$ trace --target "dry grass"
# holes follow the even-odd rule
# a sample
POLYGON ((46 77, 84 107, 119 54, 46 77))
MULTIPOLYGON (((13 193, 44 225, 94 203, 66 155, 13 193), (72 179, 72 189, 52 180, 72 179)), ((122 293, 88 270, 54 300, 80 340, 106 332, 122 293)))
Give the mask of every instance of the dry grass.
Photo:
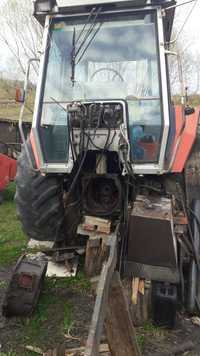
MULTIPOLYGON (((15 96, 16 88, 23 88, 23 84, 21 82, 6 80, 0 80, 0 101, 7 101, 7 103, 1 103, 0 106, 0 119, 4 119, 12 121, 17 121, 19 117, 21 106, 21 104, 15 102, 15 96)), ((31 110, 33 111, 34 96, 35 94, 33 89, 30 89, 29 92, 27 99, 27 108, 25 109, 24 116, 24 121, 31 121, 32 119, 32 114, 31 110)))

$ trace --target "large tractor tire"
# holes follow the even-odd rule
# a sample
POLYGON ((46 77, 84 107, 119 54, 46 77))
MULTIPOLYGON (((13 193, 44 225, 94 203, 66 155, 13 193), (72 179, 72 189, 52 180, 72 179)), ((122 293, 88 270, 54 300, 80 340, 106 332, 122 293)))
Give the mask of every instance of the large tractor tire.
MULTIPOLYGON (((200 273, 198 269, 197 265, 193 257, 191 260, 189 274, 188 298, 188 304, 187 308, 190 313, 198 313, 199 315, 200 309, 199 311, 200 303, 200 273)), ((199 225, 200 217, 200 200, 198 199, 193 202, 193 207, 192 205, 193 210, 193 214, 191 214, 191 217, 193 221, 193 238, 194 250, 195 248, 197 258, 199 258, 200 252, 200 223, 199 225)))
MULTIPOLYGON (((16 185, 16 193, 15 198, 18 216, 22 223, 23 229, 29 238, 41 241, 56 241, 54 242, 62 241, 65 237, 63 226, 65 213, 63 199, 62 179, 60 176, 44 175, 30 167, 29 161, 24 148, 22 148, 22 152, 18 160, 17 166, 16 185)), ((31 146, 28 141, 28 147, 34 167, 35 163, 31 146)))

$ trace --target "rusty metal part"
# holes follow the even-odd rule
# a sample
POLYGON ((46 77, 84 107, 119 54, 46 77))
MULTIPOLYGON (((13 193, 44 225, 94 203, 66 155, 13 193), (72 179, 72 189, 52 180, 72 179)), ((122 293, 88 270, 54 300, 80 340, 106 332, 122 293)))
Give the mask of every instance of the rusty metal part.
POLYGON ((110 216, 114 214, 118 214, 120 212, 122 204, 122 188, 120 180, 117 174, 106 174, 98 175, 94 174, 90 174, 86 175, 82 178, 82 185, 83 191, 82 195, 83 207, 86 214, 96 216, 110 216))
POLYGON ((128 261, 135 262, 146 265, 164 267, 177 269, 177 243, 174 231, 173 225, 172 204, 170 199, 159 197, 152 197, 147 200, 145 196, 138 196, 135 202, 129 221, 128 252, 128 261))
POLYGON ((59 251, 57 252, 53 255, 53 260, 58 263, 68 261, 74 258, 75 256, 74 252, 68 253, 60 253, 59 251))
POLYGON ((137 277, 149 280, 160 281, 164 282, 179 283, 180 279, 180 275, 178 269, 179 268, 175 269, 166 267, 155 266, 134 262, 128 261, 124 261, 124 272, 125 276, 130 277, 134 275, 134 277, 137 277))
POLYGON ((30 256, 23 255, 18 261, 13 272, 8 288, 6 292, 3 304, 3 315, 7 317, 16 316, 25 316, 30 315, 33 311, 37 303, 39 297, 46 272, 47 268, 47 261, 43 259, 30 256))
POLYGON ((174 222, 174 224, 181 225, 188 225, 188 220, 187 216, 177 216, 173 218, 174 222))
POLYGON ((117 259, 117 243, 118 227, 115 232, 108 237, 106 244, 109 252, 109 256, 107 262, 104 263, 100 277, 98 286, 97 290, 97 294, 92 320, 88 337, 84 356, 99 356, 99 350, 100 340, 102 332, 106 311, 106 305, 107 303, 110 284, 114 271, 116 267, 117 259))
POLYGON ((187 202, 189 206, 191 205, 193 200, 196 199, 200 199, 200 188, 199 190, 200 184, 200 126, 199 124, 195 143, 194 144, 189 158, 185 167, 184 175, 185 173, 186 194, 187 202))

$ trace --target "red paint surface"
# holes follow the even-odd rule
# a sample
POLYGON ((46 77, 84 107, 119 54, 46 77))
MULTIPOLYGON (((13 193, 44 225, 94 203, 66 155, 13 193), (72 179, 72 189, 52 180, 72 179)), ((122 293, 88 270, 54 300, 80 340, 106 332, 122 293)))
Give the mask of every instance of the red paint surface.
POLYGON ((144 149, 144 160, 149 161, 155 161, 157 160, 158 148, 158 143, 149 143, 139 142, 138 145, 144 149))
POLYGON ((15 179, 17 169, 17 165, 16 160, 13 159, 5 155, 1 154, 0 155, 0 191, 3 191, 9 183, 11 181, 15 179))
POLYGON ((177 150, 175 156, 175 157, 171 170, 174 173, 179 173, 183 171, 185 164, 186 163, 196 138, 197 128, 199 120, 200 109, 198 108, 195 109, 195 113, 191 115, 185 116, 184 114, 183 107, 181 106, 176 106, 176 133, 175 138, 174 151, 177 148, 177 150), (180 141, 178 147, 178 149, 176 146, 176 144, 179 139, 180 141))

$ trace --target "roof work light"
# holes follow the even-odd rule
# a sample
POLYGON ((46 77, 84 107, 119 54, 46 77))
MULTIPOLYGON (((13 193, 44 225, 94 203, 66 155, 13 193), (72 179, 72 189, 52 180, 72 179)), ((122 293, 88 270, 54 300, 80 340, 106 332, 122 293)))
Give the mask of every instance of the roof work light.
POLYGON ((56 0, 35 0, 34 3, 34 7, 35 13, 42 13, 51 12, 53 8, 56 4, 56 0))

